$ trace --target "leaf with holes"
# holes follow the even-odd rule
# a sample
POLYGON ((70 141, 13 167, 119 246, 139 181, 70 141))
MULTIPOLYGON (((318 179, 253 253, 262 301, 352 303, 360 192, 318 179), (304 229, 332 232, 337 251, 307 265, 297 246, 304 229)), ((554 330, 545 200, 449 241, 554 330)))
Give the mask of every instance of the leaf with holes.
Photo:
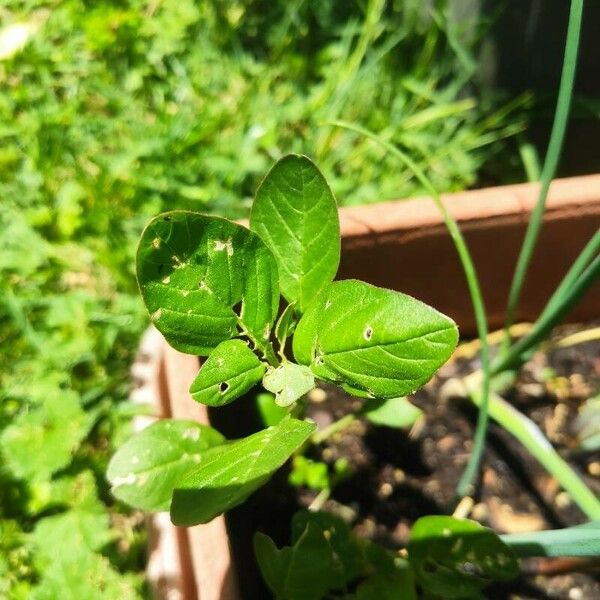
POLYGON ((285 360, 277 368, 269 367, 263 379, 263 386, 269 391, 275 394, 275 401, 278 406, 286 407, 292 404, 315 387, 314 375, 308 367, 300 365, 285 360))
POLYGON ((190 388, 190 392, 194 400, 210 406, 221 406, 229 403, 246 393, 260 381, 265 371, 266 367, 248 346, 245 342, 239 339, 233 339, 221 343, 215 348, 201 368, 190 388))
POLYGON ((491 530, 474 521, 464 520, 443 516, 428 516, 420 519, 413 525, 408 546, 409 560, 422 586, 430 592, 446 598, 463 598, 476 594, 491 582, 511 580, 519 574, 518 564, 511 549, 491 530))
POLYGON ((135 435, 122 445, 110 461, 107 472, 107 477, 112 487, 112 492, 115 497, 137 508, 150 511, 168 510, 173 490, 184 476, 202 461, 204 453, 210 448, 217 446, 221 447, 227 442, 220 433, 210 427, 191 421, 165 419, 151 425, 135 435))
POLYGON ((425 304, 409 296, 354 280, 333 282, 303 316, 297 326, 293 344, 294 355, 298 361, 309 365, 317 377, 349 386, 358 391, 362 390, 377 398, 393 398, 411 393, 426 383, 440 366, 450 357, 458 341, 457 327, 452 320, 425 304))
POLYGON ((171 518, 176 525, 188 526, 208 522, 216 516, 241 503, 254 491, 265 483, 271 476, 306 440, 315 431, 315 425, 309 422, 288 418, 276 426, 258 432, 246 438, 229 443, 225 447, 214 448, 205 452, 200 463, 182 480, 174 493, 171 508, 171 518))
POLYGON ((336 202, 324 177, 311 160, 304 156, 288 155, 277 162, 269 172, 258 189, 251 213, 250 228, 259 234, 273 253, 277 261, 282 294, 291 303, 295 301, 299 312, 303 313, 315 296, 333 280, 338 268, 340 256, 340 230, 336 202))
POLYGON ((422 410, 410 402, 404 397, 397 398, 381 399, 377 398, 369 399, 363 405, 361 412, 367 420, 376 425, 398 428, 410 428, 423 414, 422 410))
POLYGON ((160 215, 151 221, 142 234, 137 253, 137 276, 142 296, 153 322, 172 346, 181 351, 205 356, 220 343, 238 334, 238 322, 260 348, 267 343, 277 313, 279 296, 276 260, 257 234, 243 227, 225 219, 184 211, 175 211, 160 215))

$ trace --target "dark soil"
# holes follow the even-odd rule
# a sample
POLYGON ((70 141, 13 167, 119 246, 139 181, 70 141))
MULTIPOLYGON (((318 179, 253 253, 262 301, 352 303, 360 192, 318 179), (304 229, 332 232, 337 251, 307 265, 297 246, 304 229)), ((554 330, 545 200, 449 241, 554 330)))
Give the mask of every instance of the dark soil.
MULTIPOLYGON (((470 358, 458 358, 445 366, 434 380, 414 396, 413 402, 424 410, 425 418, 409 432, 373 426, 359 419, 315 450, 312 457, 332 464, 337 458, 344 457, 352 464, 352 475, 338 486, 324 508, 352 520, 355 532, 391 548, 401 548, 406 544, 412 523, 419 517, 430 514, 451 514, 454 506, 454 490, 468 458, 477 413, 467 400, 441 398, 440 388, 447 379, 470 373, 478 365, 470 358)), ((535 355, 524 369, 519 380, 507 399, 536 422, 558 450, 583 476, 587 484, 600 494, 600 453, 580 453, 578 447, 576 419, 580 405, 600 388, 600 342, 594 341, 535 355)), ((583 514, 519 443, 497 425, 491 424, 482 473, 469 516, 501 532, 531 531, 579 524, 586 520, 583 514)), ((269 483, 257 492, 242 506, 230 511, 227 518, 243 597, 248 600, 271 598, 262 581, 252 551, 252 534, 261 531, 271 536, 279 546, 289 544, 291 514, 312 501, 317 493, 304 489, 296 490, 287 483, 287 471, 283 468, 269 483)), ((526 574, 516 581, 486 588, 486 598, 502 600, 600 600, 600 564, 573 565, 568 561, 537 560, 522 565, 526 574)), ((213 423, 228 437, 239 437, 261 428, 252 398, 212 412, 213 423)), ((324 387, 326 398, 323 402, 309 402, 308 415, 323 427, 348 413, 358 401, 333 387, 324 387)), ((573 328, 562 328, 559 337, 571 332, 573 328)))

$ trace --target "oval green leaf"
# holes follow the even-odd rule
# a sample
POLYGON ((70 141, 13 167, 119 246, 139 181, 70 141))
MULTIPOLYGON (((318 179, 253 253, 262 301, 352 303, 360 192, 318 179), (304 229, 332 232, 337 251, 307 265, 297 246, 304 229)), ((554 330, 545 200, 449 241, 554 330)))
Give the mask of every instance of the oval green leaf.
POLYGON ((315 430, 314 423, 292 419, 285 419, 279 425, 261 431, 246 438, 232 442, 223 447, 215 448, 204 453, 201 461, 185 478, 174 492, 171 507, 171 517, 174 524, 185 526, 208 522, 218 515, 241 503, 254 491, 265 483, 270 477, 306 440, 315 430))
POLYGON ((166 419, 154 423, 131 438, 120 447, 109 463, 107 474, 114 496, 130 505, 143 510, 152 511, 168 510, 171 502, 172 492, 186 473, 200 462, 203 454, 207 449, 225 444, 226 440, 220 433, 210 427, 191 421, 166 419))
POLYGON ((296 302, 297 310, 302 313, 317 294, 333 280, 338 268, 340 256, 340 229, 336 202, 326 180, 313 162, 305 156, 288 155, 278 161, 269 172, 258 189, 251 213, 250 228, 259 234, 276 258, 279 271, 281 292, 289 302, 296 302))
POLYGON ((445 516, 428 516, 420 519, 413 525, 408 546, 409 560, 422 586, 430 592, 445 598, 461 598, 470 597, 478 592, 491 582, 510 580, 519 574, 518 564, 512 551, 491 529, 484 527, 475 521, 458 519, 445 516))
POLYGON ((347 385, 358 391, 363 390, 375 398, 392 398, 407 395, 425 384, 451 355, 458 341, 458 331, 455 323, 449 318, 423 303, 407 295, 354 280, 345 280, 332 283, 318 300, 313 303, 297 325, 293 348, 296 359, 310 366, 317 377, 347 385))
POLYGON ((266 344, 278 309, 278 281, 276 260, 257 234, 229 220, 186 211, 174 211, 157 216, 151 221, 142 234, 137 253, 137 276, 142 296, 153 322, 172 346, 181 351, 201 355, 208 355, 219 343, 236 336, 238 324, 259 346, 266 344))
POLYGON ((400 397, 396 398, 382 399, 377 398, 369 399, 363 405, 361 412, 367 420, 376 425, 402 429, 411 427, 423 414, 423 410, 412 404, 406 397, 400 397))
POLYGON ((209 406, 223 406, 240 397, 254 387, 261 379, 265 371, 266 367, 242 339, 233 339, 221 343, 215 348, 201 368, 190 388, 190 392, 194 400, 209 406))

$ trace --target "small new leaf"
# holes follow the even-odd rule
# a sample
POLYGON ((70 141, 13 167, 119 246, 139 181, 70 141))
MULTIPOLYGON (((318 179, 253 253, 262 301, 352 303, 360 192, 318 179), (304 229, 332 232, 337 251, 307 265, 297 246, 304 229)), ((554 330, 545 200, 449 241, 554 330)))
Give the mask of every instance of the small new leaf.
POLYGON ((137 253, 137 276, 142 296, 153 322, 172 346, 181 351, 206 356, 220 343, 235 336, 238 325, 260 346, 267 343, 278 308, 278 287, 277 266, 274 258, 259 236, 242 226, 224 219, 186 211, 172 211, 158 216, 150 222, 142 234, 137 253))
POLYGON ((450 357, 458 341, 457 327, 451 319, 410 296, 355 280, 333 282, 310 307, 297 325, 293 347, 295 359, 310 366, 316 377, 350 386, 354 390, 368 392, 372 397, 389 398, 403 396, 414 391, 426 383, 440 366, 450 357))
POLYGON ((260 381, 265 371, 266 367, 250 349, 245 342, 239 339, 233 339, 221 343, 210 355, 201 368, 189 391, 195 400, 209 406, 221 406, 229 403, 246 393, 260 381))
POLYGON ((286 407, 292 404, 305 394, 315 387, 314 375, 308 367, 285 361, 277 368, 269 367, 263 379, 263 386, 269 391, 275 393, 275 400, 276 404, 282 407, 286 407))
POLYGON ((404 397, 384 399, 368 399, 362 407, 361 412, 372 424, 402 429, 411 427, 423 414, 421 410, 410 402, 404 397))
POLYGON ((277 162, 269 172, 258 189, 251 213, 250 227, 260 235, 276 258, 278 267, 282 294, 290 303, 296 302, 298 311, 302 313, 315 296, 333 280, 338 268, 340 256, 340 230, 336 202, 326 180, 313 162, 305 156, 288 155, 277 162))
POLYGON ((214 448, 203 453, 201 462, 193 468, 177 487, 174 492, 171 507, 171 517, 174 524, 186 526, 209 522, 216 516, 241 503, 254 491, 265 483, 270 477, 306 440, 315 431, 315 424, 290 418, 282 421, 279 425, 261 431, 246 438, 229 443, 225 446, 214 448))
POLYGON ((154 423, 131 438, 118 450, 109 463, 107 477, 112 486, 112 492, 115 497, 139 509, 150 511, 160 511, 169 509, 172 493, 184 475, 203 460, 203 453, 213 446, 221 446, 227 442, 220 433, 210 427, 191 421, 166 419, 154 423))

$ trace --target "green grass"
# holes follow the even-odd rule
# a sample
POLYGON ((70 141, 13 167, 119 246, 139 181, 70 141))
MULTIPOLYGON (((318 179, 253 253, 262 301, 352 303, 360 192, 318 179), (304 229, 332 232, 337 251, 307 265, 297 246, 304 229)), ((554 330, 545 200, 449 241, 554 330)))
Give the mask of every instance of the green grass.
POLYGON ((12 599, 59 597, 57 582, 65 582, 83 598, 132 598, 143 595, 144 534, 137 519, 109 496, 104 476, 107 460, 127 434, 133 408, 126 401, 129 391, 128 369, 146 322, 134 282, 132 254, 144 223, 160 210, 180 207, 245 217, 260 178, 275 159, 289 152, 306 152, 321 165, 341 205, 349 205, 422 194, 425 190, 412 171, 399 169, 395 160, 353 132, 322 125, 333 120, 359 122, 404 151, 439 191, 466 189, 504 167, 506 179, 522 176, 509 166, 518 145, 505 141, 525 128, 527 96, 505 103, 478 93, 473 58, 483 27, 466 31, 445 17, 444 2, 438 1, 428 13, 418 0, 322 3, 249 1, 135 0, 93 2, 80 0, 7 0, 0 9, 0 32, 10 25, 25 24, 32 33, 24 48, 0 59, 0 454, 0 596, 12 599), (74 552, 61 554, 48 540, 74 552), (75 554, 85 567, 73 568, 75 554))

